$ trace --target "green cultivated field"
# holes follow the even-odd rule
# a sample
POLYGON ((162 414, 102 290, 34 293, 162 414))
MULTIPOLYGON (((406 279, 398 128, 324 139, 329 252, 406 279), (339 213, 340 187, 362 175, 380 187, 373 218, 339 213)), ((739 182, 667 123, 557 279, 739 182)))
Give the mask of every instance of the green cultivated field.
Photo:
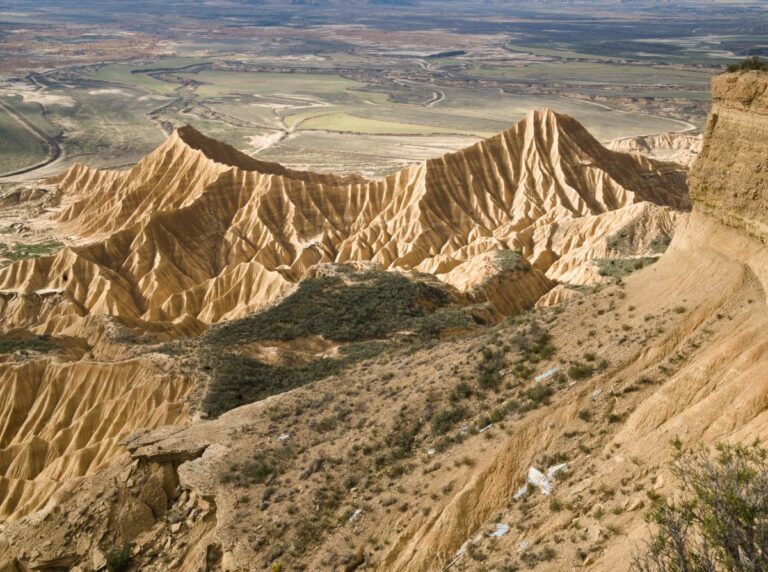
MULTIPOLYGON (((434 157, 510 127, 532 109, 550 108, 575 117, 599 140, 703 128, 710 108, 709 82, 729 64, 753 53, 768 57, 768 12, 761 0, 686 0, 682 2, 428 2, 392 1, 353 3, 260 1, 254 2, 183 2, 184 10, 169 10, 166 2, 139 2, 115 18, 98 16, 103 6, 89 0, 71 3, 65 17, 74 27, 62 27, 62 12, 51 5, 11 0, 0 36, 7 40, 17 33, 18 54, 9 43, 8 74, 0 74, 0 97, 18 96, 10 101, 44 134, 61 142, 62 158, 28 177, 51 175, 76 161, 100 167, 126 167, 156 147, 173 129, 186 123, 259 157, 302 168, 382 174, 429 157, 434 157), (92 29, 78 37, 72 33, 80 26, 92 29), (27 22, 34 22, 40 29, 31 36, 27 22), (131 48, 114 47, 127 38, 131 48), (16 69, 15 61, 33 63, 16 69)), ((45 150, 4 116, 1 167, 36 161, 45 150)))
MULTIPOLYGON (((574 61, 588 54, 561 45, 545 53, 536 49, 536 57, 560 58, 555 61, 493 65, 454 57, 431 60, 421 66, 413 59, 401 60, 397 79, 389 80, 362 74, 358 70, 384 68, 392 63, 380 54, 325 53, 323 58, 282 60, 277 56, 259 60, 264 66, 293 67, 293 72, 248 71, 249 57, 182 57, 81 68, 61 78, 51 75, 44 93, 64 95, 75 103, 71 106, 47 105, 45 117, 31 109, 25 111, 50 137, 62 132, 63 158, 38 175, 51 175, 76 161, 100 167, 124 167, 133 163, 162 142, 171 128, 188 124, 247 153, 300 168, 362 172, 369 176, 384 175, 412 162, 437 156, 509 128, 531 109, 550 108, 576 117, 600 140, 687 129, 689 123, 665 118, 637 107, 619 111, 605 104, 621 90, 628 96, 633 87, 638 97, 702 101, 711 74, 703 70, 619 64, 591 56, 592 61, 574 61), (597 98, 592 102, 545 92, 522 94, 517 86, 548 84, 554 80, 569 83, 569 89, 597 98), (450 70, 451 82, 433 82, 422 77, 427 70, 450 70), (334 69, 351 66, 344 75, 334 69)), ((6 164, 34 163, 46 149, 6 117, 3 122, 6 164), (11 145, 12 138, 24 143, 11 145)), ((534 48, 510 44, 507 49, 532 52, 534 48)), ((194 54, 194 50, 180 50, 182 54, 194 54)))
POLYGON ((175 85, 158 80, 153 77, 146 74, 137 74, 131 73, 136 67, 125 64, 115 64, 100 68, 88 78, 94 81, 119 86, 129 86, 165 95, 171 95, 175 89, 175 85))
POLYGON ((255 73, 206 70, 196 74, 179 72, 180 77, 204 83, 195 92, 202 99, 238 94, 279 96, 286 95, 290 97, 301 96, 327 96, 339 102, 347 101, 352 102, 358 101, 358 96, 346 93, 349 90, 363 85, 336 75, 297 73, 255 73))
MULTIPOLYGON (((161 127, 188 124, 217 139, 224 140, 249 153, 302 168, 363 172, 371 177, 390 172, 410 162, 436 156, 507 129, 531 109, 548 107, 575 116, 599 139, 684 129, 684 123, 641 114, 616 112, 604 106, 556 96, 507 94, 496 88, 438 87, 427 82, 405 81, 377 85, 333 74, 230 71, 197 66, 210 63, 207 59, 171 58, 162 61, 138 64, 110 64, 83 72, 78 78, 49 84, 47 92, 68 96, 75 104, 71 106, 47 106, 45 119, 38 113, 35 119, 47 133, 66 132, 62 142, 64 158, 55 164, 57 172, 76 160, 97 166, 129 166, 162 142, 165 136, 161 127)), ((648 69, 573 63, 568 65, 544 64, 524 67, 482 68, 476 71, 489 77, 533 77, 556 73, 565 77, 582 78, 611 71, 613 82, 657 80, 648 69)), ((7 151, 2 158, 7 165, 31 164, 45 156, 43 144, 6 116, 3 121, 7 151)), ((705 73, 673 72, 674 81, 700 82, 705 73)))
POLYGON ((564 62, 562 63, 545 63, 514 67, 484 67, 477 71, 478 75, 492 77, 500 77, 543 81, 555 77, 560 81, 626 85, 648 85, 661 84, 692 85, 707 85, 711 77, 711 73, 665 67, 656 67, 645 65, 617 65, 598 63, 564 62))
POLYGON ((0 106, 0 174, 7 173, 32 166, 45 160, 48 156, 48 146, 43 139, 21 123, 16 117, 0 106))
POLYGON ((410 123, 378 120, 361 117, 344 112, 336 112, 315 117, 302 121, 298 126, 303 130, 314 130, 374 134, 397 135, 449 134, 489 136, 493 133, 485 133, 476 131, 456 129, 445 126, 444 127, 410 123))

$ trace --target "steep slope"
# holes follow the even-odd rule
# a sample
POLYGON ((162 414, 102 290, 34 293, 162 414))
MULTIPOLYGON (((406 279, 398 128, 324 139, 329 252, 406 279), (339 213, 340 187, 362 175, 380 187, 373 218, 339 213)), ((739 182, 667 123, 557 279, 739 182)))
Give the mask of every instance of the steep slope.
MULTIPOLYGON (((671 452, 664 444, 676 436, 689 443, 768 438, 767 258, 762 213, 768 184, 759 184, 768 139, 759 137, 768 124, 768 107, 749 94, 766 93, 768 75, 741 74, 718 77, 714 84, 716 103, 702 154, 693 171, 694 213, 680 220, 672 244, 660 261, 615 284, 580 294, 556 308, 539 309, 472 336, 378 353, 374 358, 308 386, 235 409, 212 421, 136 434, 126 442, 134 462, 117 465, 70 488, 34 518, 7 525, 0 539, 0 558, 21 569, 68 559, 70 565, 94 562, 109 548, 135 541, 134 565, 143 570, 248 570, 256 567, 321 570, 442 570, 526 568, 542 570, 625 570, 647 530, 642 514, 656 494, 672 494, 675 484, 664 465, 671 452), (535 489, 518 496, 531 465, 542 470, 563 464, 548 496, 535 489), (98 530, 101 535, 66 544, 64 534, 71 530, 98 530), (747 163, 732 168, 744 177, 728 177, 720 167, 735 154, 747 163), (166 497, 151 494, 168 483, 181 489, 166 497), (114 484, 130 477, 133 488, 114 484)), ((588 225, 588 216, 572 223, 588 225)))
MULTIPOLYGON (((0 321, 5 331, 24 327, 38 334, 73 336, 84 349, 77 355, 8 351, 0 364, 0 517, 23 527, 42 518, 80 488, 128 465, 127 451, 119 443, 135 430, 188 425, 199 408, 213 414, 323 379, 347 374, 375 355, 414 351, 414 337, 426 345, 470 331, 531 307, 561 279, 577 284, 601 281, 591 261, 596 258, 631 257, 650 252, 654 238, 669 238, 689 205, 683 168, 606 150, 573 119, 548 111, 533 112, 510 130, 464 150, 375 181, 294 171, 252 159, 187 127, 176 132, 162 146, 127 172, 101 172, 77 165, 52 182, 64 196, 56 215, 60 231, 77 237, 55 255, 21 260, 0 269, 0 321), (320 330, 281 339, 273 331, 248 331, 247 318, 268 306, 278 314, 290 295, 319 282, 341 264, 365 262, 375 269, 341 278, 358 308, 334 307, 321 297, 316 310, 335 308, 324 322, 337 324, 376 319, 376 332, 391 313, 388 335, 372 335, 368 345, 320 330), (412 281, 433 294, 425 298, 404 296, 412 281), (375 285, 382 269, 398 271, 398 278, 375 285), (638 238, 617 243, 615 234, 638 238), (428 273, 436 284, 427 284, 419 273, 428 273), (222 338, 228 323, 235 335, 222 338), (396 299, 402 308, 382 307, 396 299)), ((168 502, 176 496, 176 466, 203 451, 153 454, 149 466, 166 476, 145 475, 109 498, 120 499, 116 539, 137 537, 164 517, 168 502)), ((195 534, 210 535, 215 525, 207 518, 195 534)), ((104 504, 102 516, 115 508, 104 504)))
POLYGON ((339 176, 296 171, 284 167, 280 164, 256 160, 230 146, 208 138, 190 127, 184 127, 177 130, 157 149, 128 171, 100 171, 77 164, 51 181, 66 191, 75 191, 76 199, 67 206, 57 218, 63 222, 69 222, 76 233, 86 235, 109 233, 124 229, 158 212, 177 210, 191 204, 199 198, 202 192, 224 172, 235 169, 307 183, 318 183, 328 185, 342 185, 365 181, 360 176, 339 176))
POLYGON ((768 85, 762 72, 752 72, 741 74, 724 76, 713 83, 713 109, 708 122, 705 143, 692 180, 695 190, 693 195, 699 210, 762 239, 768 234, 768 205, 765 200, 765 193, 768 186, 768 172, 765 167, 765 141, 768 134, 768 85))
POLYGON ((0 519, 26 513, 43 505, 64 483, 86 475, 93 474, 125 457, 125 450, 120 446, 121 440, 137 429, 182 423, 188 418, 184 399, 192 388, 192 379, 188 376, 163 371, 156 360, 140 359, 114 363, 97 363, 85 361, 64 363, 49 359, 31 359, 19 364, 4 364, 0 369, 0 383, 4 397, 0 405, 0 496, 0 519))
MULTIPOLYGON (((106 314, 133 320, 172 322, 181 318, 209 323, 245 316, 278 298, 318 263, 368 260, 388 269, 424 271, 465 289, 475 286, 460 267, 474 258, 496 250, 517 249, 541 272, 548 272, 556 260, 568 256, 567 273, 576 278, 575 266, 588 261, 588 249, 576 256, 571 249, 591 240, 584 226, 573 236, 561 231, 569 220, 618 212, 646 202, 646 215, 662 217, 657 226, 670 233, 669 215, 650 204, 685 209, 689 206, 683 170, 679 166, 606 150, 573 119, 547 110, 532 112, 512 129, 464 150, 405 170, 384 179, 372 181, 291 171, 249 158, 186 127, 128 172, 100 172, 76 166, 55 180, 68 201, 58 220, 89 244, 64 249, 55 257, 21 262, 0 270, 0 293, 6 301, 2 317, 4 325, 31 327, 52 332, 76 331, 84 316, 106 314)), ((548 277, 561 279, 563 270, 553 268, 548 277)))

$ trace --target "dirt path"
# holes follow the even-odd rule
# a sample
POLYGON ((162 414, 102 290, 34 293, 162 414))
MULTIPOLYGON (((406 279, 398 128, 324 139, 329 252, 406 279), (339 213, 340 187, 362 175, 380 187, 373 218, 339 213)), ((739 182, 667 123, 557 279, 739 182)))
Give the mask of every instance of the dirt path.
POLYGON ((432 93, 431 99, 422 104, 426 107, 432 107, 438 103, 446 99, 445 93, 436 85, 429 83, 425 83, 406 80, 395 80, 395 83, 402 85, 409 84, 417 86, 425 86, 429 88, 432 93))

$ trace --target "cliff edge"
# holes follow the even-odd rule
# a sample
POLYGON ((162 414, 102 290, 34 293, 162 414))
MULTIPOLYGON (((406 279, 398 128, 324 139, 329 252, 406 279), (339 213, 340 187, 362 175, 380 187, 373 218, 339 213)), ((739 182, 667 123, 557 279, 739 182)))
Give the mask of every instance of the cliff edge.
POLYGON ((689 179, 690 193, 697 209, 763 240, 768 236, 768 154, 765 149, 765 143, 768 138, 768 74, 754 71, 745 73, 727 74, 716 77, 712 84, 713 107, 705 133, 705 143, 689 179))

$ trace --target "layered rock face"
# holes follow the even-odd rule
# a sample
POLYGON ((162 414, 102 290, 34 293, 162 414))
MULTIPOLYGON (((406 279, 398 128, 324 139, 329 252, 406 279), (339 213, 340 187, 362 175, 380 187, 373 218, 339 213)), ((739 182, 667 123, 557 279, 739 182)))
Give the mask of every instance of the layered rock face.
MULTIPOLYGON (((427 570, 527 567, 541 571, 624 570, 647 536, 646 499, 657 493, 673 498, 678 486, 667 467, 670 440, 680 438, 687 447, 724 441, 750 442, 768 437, 768 309, 768 264, 764 245, 767 139, 763 136, 768 75, 745 73, 715 79, 715 107, 702 154, 692 173, 693 213, 689 216, 640 198, 664 199, 661 181, 673 182, 667 202, 684 206, 666 166, 599 150, 585 155, 560 116, 541 114, 488 142, 379 182, 349 181, 336 185, 305 175, 265 175, 228 166, 171 200, 121 181, 113 191, 148 196, 154 212, 116 210, 84 181, 128 176, 72 170, 69 186, 79 196, 61 216, 73 225, 93 207, 93 232, 113 233, 107 240, 71 250, 66 257, 92 257, 95 281, 121 283, 135 305, 133 326, 150 328, 151 311, 140 306, 152 290, 136 289, 129 264, 107 266, 114 253, 157 254, 148 268, 157 284, 169 277, 168 260, 218 276, 228 264, 250 264, 253 257, 289 283, 311 273, 310 251, 322 260, 349 260, 362 253, 392 269, 424 267, 461 291, 516 309, 528 306, 551 276, 584 276, 582 261, 610 253, 618 231, 631 249, 643 249, 651 236, 678 225, 672 245, 660 261, 617 284, 476 334, 383 356, 304 387, 229 411, 217 419, 141 432, 117 447, 118 428, 188 423, 179 395, 189 395, 184 377, 159 359, 119 360, 107 367, 92 362, 63 365, 42 360, 0 365, 3 416, 1 461, 6 477, 0 485, 13 493, 2 506, 4 514, 28 512, 50 497, 44 509, 0 527, 0 568, 14 570, 65 568, 100 569, 107 549, 134 542, 133 567, 144 570, 251 570, 255 568, 427 570), (196 225, 201 242, 235 246, 247 238, 253 251, 210 248, 215 263, 185 258, 197 248, 175 235, 173 212, 194 206, 207 197, 237 206, 225 230, 196 225), (498 245, 516 245, 537 268, 518 291, 508 283, 492 289, 501 274, 495 262, 498 245), (523 499, 514 499, 530 466, 543 468, 562 459, 568 463, 549 497, 535 491, 523 499), (609 174, 617 163, 650 183, 626 188, 609 174), (499 358, 499 392, 480 387, 489 359, 499 358), (51 483, 84 474, 76 486, 50 498, 51 483), (568 376, 535 377, 565 364, 582 365, 568 376), (446 434, 434 430, 460 417, 446 434), (280 237, 278 249, 261 236, 280 237), (517 372, 524 361, 531 369, 528 376, 517 372), (585 361, 598 368, 584 377, 585 361)), ((166 190, 196 170, 164 168, 145 180, 150 187, 164 176, 166 190)), ((188 153, 183 131, 166 148, 170 163, 188 153)), ((206 327, 200 316, 187 314, 176 326, 190 335, 206 327)), ((9 293, 5 308, 18 308, 20 318, 35 315, 9 293)), ((52 276, 60 259, 37 262, 52 276)), ((22 276, 35 265, 16 264, 12 276, 22 276)), ((207 163, 197 148, 185 161, 207 163)), ((54 303, 38 316, 59 316, 54 303)), ((97 313, 88 305, 74 306, 83 315, 97 313)), ((177 274, 180 293, 189 276, 177 274)), ((203 218, 209 207, 190 211, 203 218)), ((567 298, 552 289, 555 303, 567 298)))
MULTIPOLYGON (((76 165, 54 181, 67 198, 58 221, 89 244, 64 249, 54 257, 20 262, 0 271, 3 324, 52 332, 77 332, 86 315, 110 315, 133 321, 170 322, 184 320, 208 324, 249 314, 281 296, 317 263, 366 260, 386 268, 426 272, 463 289, 473 288, 474 258, 497 250, 516 249, 550 279, 589 282, 595 279, 588 259, 606 254, 605 235, 638 216, 668 236, 679 211, 689 208, 684 171, 678 165, 606 150, 576 120, 547 110, 532 112, 512 129, 465 149, 374 181, 292 171, 275 164, 256 161, 187 127, 175 132, 168 141, 128 172, 103 172, 76 165)), ((552 285, 542 280, 542 294, 552 285)))
POLYGON ((611 141, 607 146, 610 150, 632 153, 637 153, 655 159, 674 162, 685 166, 690 167, 698 156, 703 144, 703 135, 687 133, 667 133, 658 135, 636 136, 611 141))
POLYGON ((728 74, 717 77, 713 82, 713 109, 707 125, 705 144, 691 177, 692 197, 695 201, 698 209, 729 225, 734 226, 760 238, 768 237, 768 201, 765 196, 768 185, 768 157, 765 151, 765 142, 768 138, 768 82, 764 73, 758 71, 738 74, 728 74))

